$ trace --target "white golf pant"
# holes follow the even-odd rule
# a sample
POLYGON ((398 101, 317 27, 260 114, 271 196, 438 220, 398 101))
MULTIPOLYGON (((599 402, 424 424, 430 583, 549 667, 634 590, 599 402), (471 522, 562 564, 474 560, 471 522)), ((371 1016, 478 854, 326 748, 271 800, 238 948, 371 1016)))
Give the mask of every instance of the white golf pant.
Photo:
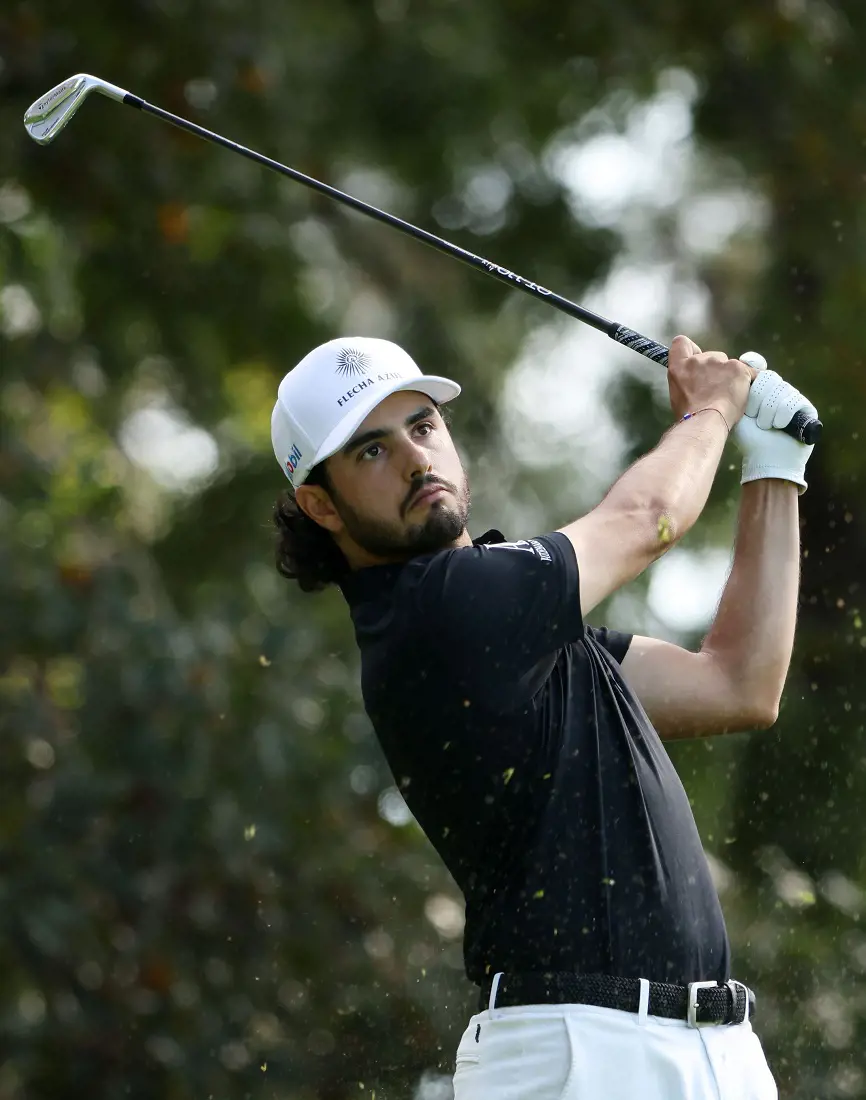
POLYGON ((778 1100, 777 1088, 758 1039, 748 1021, 738 1025, 715 1025, 693 1028, 683 1021, 584 1005, 537 1005, 506 1007, 473 1015, 457 1049, 454 1082, 454 1100, 636 1100, 778 1100))

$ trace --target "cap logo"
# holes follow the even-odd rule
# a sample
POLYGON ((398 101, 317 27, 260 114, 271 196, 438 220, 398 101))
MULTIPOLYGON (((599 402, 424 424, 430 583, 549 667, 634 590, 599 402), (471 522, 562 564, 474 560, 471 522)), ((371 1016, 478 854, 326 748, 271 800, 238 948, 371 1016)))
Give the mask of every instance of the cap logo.
POLYGON ((291 477, 297 468, 303 456, 297 445, 293 445, 292 449, 285 462, 285 467, 289 476, 291 477))
POLYGON ((370 356, 363 352, 353 348, 342 348, 338 355, 337 373, 348 378, 360 377, 366 375, 371 363, 370 356))

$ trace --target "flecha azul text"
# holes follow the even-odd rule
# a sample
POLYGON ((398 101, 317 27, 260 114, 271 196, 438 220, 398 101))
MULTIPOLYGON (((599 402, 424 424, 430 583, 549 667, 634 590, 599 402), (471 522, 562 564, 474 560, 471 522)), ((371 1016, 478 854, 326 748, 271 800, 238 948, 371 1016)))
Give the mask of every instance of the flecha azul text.
POLYGON ((338 399, 337 403, 339 408, 343 406, 353 399, 353 397, 365 389, 378 383, 401 379, 404 376, 399 372, 387 372, 378 374, 375 378, 368 378, 358 383, 338 399))

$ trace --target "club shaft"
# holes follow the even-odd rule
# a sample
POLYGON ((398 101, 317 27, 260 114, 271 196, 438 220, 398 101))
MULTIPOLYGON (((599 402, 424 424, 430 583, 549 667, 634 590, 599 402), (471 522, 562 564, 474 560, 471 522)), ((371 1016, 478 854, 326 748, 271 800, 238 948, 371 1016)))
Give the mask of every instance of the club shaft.
MULTIPOLYGON (((281 174, 356 211, 387 225, 512 287, 518 289, 605 334, 618 343, 665 367, 668 363, 669 348, 617 322, 603 317, 500 265, 494 263, 397 217, 262 154, 128 93, 123 98, 124 103, 155 116, 187 132, 237 153, 258 164, 281 174)), ((801 441, 815 442, 820 434, 821 424, 798 412, 784 431, 801 441)))
MULTIPOLYGON (((195 135, 238 153, 255 162, 290 178, 297 182, 365 215, 373 218, 494 277, 511 287, 516 287, 578 319, 613 338, 621 326, 509 270, 382 210, 270 158, 130 94, 123 101, 195 135)), ((657 349, 662 346, 647 340, 657 349)))

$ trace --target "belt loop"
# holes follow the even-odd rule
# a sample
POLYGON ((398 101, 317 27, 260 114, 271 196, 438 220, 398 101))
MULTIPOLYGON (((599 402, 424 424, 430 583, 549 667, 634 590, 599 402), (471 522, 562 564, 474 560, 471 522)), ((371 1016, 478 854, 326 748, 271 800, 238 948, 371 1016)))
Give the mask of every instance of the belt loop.
POLYGON ((730 980, 725 983, 731 994, 732 1001, 731 1018, 730 1025, 739 1025, 749 1020, 749 989, 744 984, 734 980, 730 980), (738 989, 743 991, 743 1008, 742 1019, 739 1018, 738 1006, 739 1004, 738 989))
POLYGON ((504 972, 497 972, 494 976, 491 987, 488 1007, 488 1011, 491 1017, 492 1017, 495 1005, 495 1001, 501 979, 504 975, 504 972))
POLYGON ((640 987, 640 993, 638 1015, 638 1021, 639 1025, 645 1025, 648 1019, 648 1015, 650 988, 649 980, 642 978, 639 979, 640 987))

